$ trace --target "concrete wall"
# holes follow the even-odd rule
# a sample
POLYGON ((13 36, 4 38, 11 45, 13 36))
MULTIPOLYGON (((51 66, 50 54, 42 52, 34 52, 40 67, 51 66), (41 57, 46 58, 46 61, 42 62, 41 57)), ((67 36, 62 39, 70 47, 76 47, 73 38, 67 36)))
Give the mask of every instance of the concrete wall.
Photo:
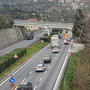
POLYGON ((3 30, 0 30, 0 50, 4 48, 14 44, 18 42, 19 42, 24 39, 22 34, 21 30, 16 27, 15 28, 11 28, 3 30))

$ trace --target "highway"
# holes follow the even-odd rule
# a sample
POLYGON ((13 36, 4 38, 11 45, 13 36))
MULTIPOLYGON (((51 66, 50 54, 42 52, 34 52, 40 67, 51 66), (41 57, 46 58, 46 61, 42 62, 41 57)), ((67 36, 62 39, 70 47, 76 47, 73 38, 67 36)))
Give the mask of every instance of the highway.
POLYGON ((43 37, 43 34, 44 32, 40 30, 41 31, 34 32, 34 35, 35 39, 33 40, 24 40, 20 42, 6 48, 2 50, 0 50, 0 56, 2 56, 8 53, 17 48, 22 48, 26 47, 31 44, 40 39, 40 37, 43 37))
MULTIPOLYGON (((20 69, 13 73, 13 76, 15 80, 15 85, 23 81, 30 81, 33 85, 34 90, 53 90, 54 85, 56 81, 58 75, 63 63, 67 52, 69 47, 69 45, 64 45, 63 43, 63 39, 60 39, 60 52, 58 53, 52 53, 51 45, 49 44, 45 47, 42 49, 32 57, 27 60, 29 61, 20 68, 20 69), (45 64, 46 68, 47 69, 43 72, 35 72, 34 67, 35 69, 35 66, 39 63, 43 63, 43 58, 46 56, 50 56, 52 60, 52 63, 48 64, 45 64)), ((0 85, 0 90, 9 90, 11 89, 9 79, 10 77, 2 83, 0 85)), ((13 90, 17 90, 17 86, 16 88, 13 90)))

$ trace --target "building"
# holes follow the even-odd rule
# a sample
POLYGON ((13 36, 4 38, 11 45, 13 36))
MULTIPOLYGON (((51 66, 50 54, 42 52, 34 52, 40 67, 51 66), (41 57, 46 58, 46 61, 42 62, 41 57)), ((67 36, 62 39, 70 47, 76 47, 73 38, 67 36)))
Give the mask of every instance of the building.
MULTIPOLYGON (((38 26, 30 25, 26 26, 23 26, 28 30, 32 30, 30 31, 37 30, 40 28, 38 26)), ((26 20, 32 22, 37 22, 37 19, 33 19, 35 18, 31 19, 26 20)))
POLYGON ((54 0, 48 0, 48 2, 52 2, 54 0))

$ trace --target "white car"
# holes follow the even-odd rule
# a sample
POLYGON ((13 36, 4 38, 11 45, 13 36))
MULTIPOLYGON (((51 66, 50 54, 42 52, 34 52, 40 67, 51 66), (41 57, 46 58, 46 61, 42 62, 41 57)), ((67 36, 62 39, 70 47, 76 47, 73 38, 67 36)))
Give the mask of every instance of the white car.
POLYGON ((44 64, 38 64, 35 68, 36 73, 38 71, 44 71, 46 68, 44 64))
POLYGON ((58 47, 54 47, 52 50, 53 53, 56 52, 58 53, 59 52, 59 48, 58 47))
POLYGON ((64 40, 64 44, 69 44, 69 40, 65 39, 64 40))

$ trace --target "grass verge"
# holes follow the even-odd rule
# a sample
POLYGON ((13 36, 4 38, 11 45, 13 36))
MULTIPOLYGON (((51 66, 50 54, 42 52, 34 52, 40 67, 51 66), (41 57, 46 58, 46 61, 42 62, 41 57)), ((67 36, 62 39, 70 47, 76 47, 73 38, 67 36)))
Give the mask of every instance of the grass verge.
POLYGON ((74 69, 75 65, 74 64, 76 53, 73 53, 69 60, 69 62, 68 65, 70 63, 70 65, 67 75, 65 83, 65 87, 64 86, 64 81, 66 74, 68 66, 67 64, 67 67, 65 73, 60 86, 59 90, 65 90, 65 88, 66 86, 66 90, 73 90, 71 89, 70 88, 71 84, 72 76, 74 69), (70 61, 70 59, 71 59, 71 60, 70 61))
POLYGON ((29 57, 34 53, 43 47, 47 44, 47 42, 43 42, 43 44, 41 41, 37 41, 37 42, 26 47, 28 48, 26 48, 27 50, 26 54, 22 57, 9 67, 6 69, 1 73, 0 72, 0 77, 5 76, 7 76, 7 74, 5 74, 9 72, 9 74, 11 70, 12 70, 17 66, 22 63, 29 57))
MULTIPOLYGON (((90 47, 86 47, 85 49, 80 51, 77 53, 73 53, 71 57, 70 65, 67 75, 66 81, 65 82, 66 90, 90 90, 90 47)), ((65 90, 64 87, 64 80, 66 73, 66 71, 60 86, 60 90, 65 90)))

